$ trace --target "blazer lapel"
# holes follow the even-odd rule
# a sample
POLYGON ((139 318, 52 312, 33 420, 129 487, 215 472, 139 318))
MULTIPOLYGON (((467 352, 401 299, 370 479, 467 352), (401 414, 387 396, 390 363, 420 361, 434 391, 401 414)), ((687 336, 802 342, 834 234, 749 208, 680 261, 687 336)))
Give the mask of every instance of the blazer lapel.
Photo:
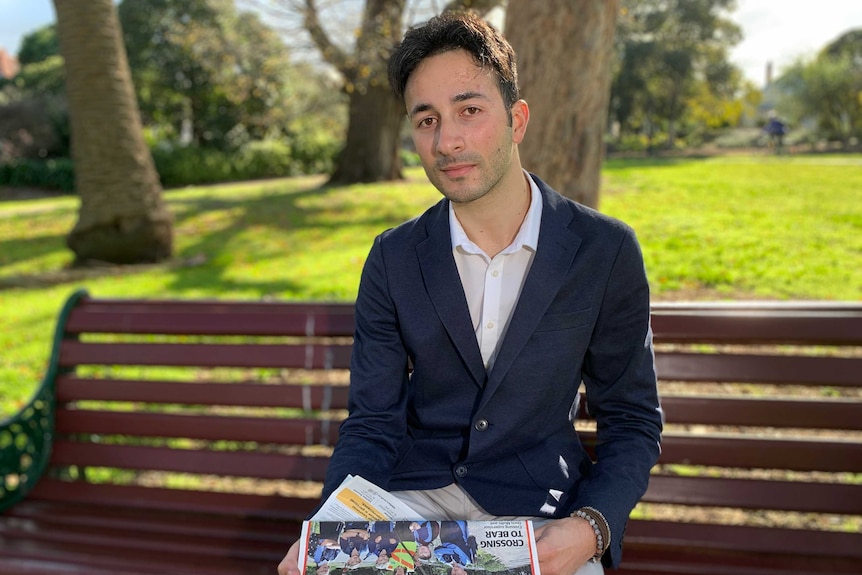
POLYGON ((573 214, 561 197, 539 182, 543 195, 543 209, 537 250, 493 367, 490 373, 480 408, 487 402, 519 355, 544 315, 568 275, 581 242, 580 237, 569 228, 573 214))
POLYGON ((448 218, 448 202, 443 201, 427 223, 428 237, 416 245, 416 249, 422 276, 427 292, 440 319, 463 361, 468 368, 477 385, 484 386, 486 374, 473 327, 469 310, 452 252, 448 218))

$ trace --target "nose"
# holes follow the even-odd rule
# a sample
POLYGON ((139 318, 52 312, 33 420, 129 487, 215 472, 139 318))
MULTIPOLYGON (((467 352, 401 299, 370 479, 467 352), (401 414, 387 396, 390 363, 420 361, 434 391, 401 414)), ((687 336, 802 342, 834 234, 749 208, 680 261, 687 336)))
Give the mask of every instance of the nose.
POLYGON ((456 153, 464 149, 464 142, 463 135, 457 124, 450 122, 439 121, 436 137, 436 151, 441 155, 448 156, 456 153))

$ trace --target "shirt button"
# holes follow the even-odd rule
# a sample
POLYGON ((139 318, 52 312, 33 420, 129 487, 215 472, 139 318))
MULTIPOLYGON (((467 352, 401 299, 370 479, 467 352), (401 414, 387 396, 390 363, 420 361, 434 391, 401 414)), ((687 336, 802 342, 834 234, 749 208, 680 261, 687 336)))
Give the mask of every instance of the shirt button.
POLYGON ((467 474, 467 467, 464 465, 460 465, 455 468, 455 475, 461 478, 465 477, 467 474))
POLYGON ((499 270, 495 270, 492 272, 492 276, 496 278, 497 277, 498 277, 500 273, 499 270))
POLYGON ((485 419, 480 419, 475 422, 474 427, 477 431, 484 431, 488 429, 489 427, 489 422, 485 419))
POLYGON ((489 329, 489 330, 494 328, 494 322, 491 321, 486 324, 486 328, 489 329))

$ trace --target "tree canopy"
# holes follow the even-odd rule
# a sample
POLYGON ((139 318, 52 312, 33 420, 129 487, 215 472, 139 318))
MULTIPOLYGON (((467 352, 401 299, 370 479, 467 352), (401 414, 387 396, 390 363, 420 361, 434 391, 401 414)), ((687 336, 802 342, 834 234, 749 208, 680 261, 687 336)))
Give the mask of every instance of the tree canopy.
POLYGON ((779 105, 796 124, 810 120, 814 122, 819 137, 847 142, 853 137, 862 138, 862 28, 847 32, 828 44, 815 58, 809 61, 800 60, 783 73, 776 83, 781 95, 779 105))
POLYGON ((671 146, 690 100, 702 92, 723 100, 731 100, 741 83, 741 73, 728 62, 728 50, 741 39, 741 29, 726 16, 734 6, 734 0, 623 0, 617 31, 618 66, 612 90, 611 111, 622 132, 644 132, 650 137, 663 132, 671 146))
POLYGON ((119 5, 119 14, 134 80, 145 122, 171 127, 174 137, 183 137, 201 145, 230 146, 248 139, 261 139, 283 126, 283 102, 286 98, 290 64, 288 48, 274 30, 263 24, 258 14, 248 12, 238 13, 232 0, 126 0, 119 5))

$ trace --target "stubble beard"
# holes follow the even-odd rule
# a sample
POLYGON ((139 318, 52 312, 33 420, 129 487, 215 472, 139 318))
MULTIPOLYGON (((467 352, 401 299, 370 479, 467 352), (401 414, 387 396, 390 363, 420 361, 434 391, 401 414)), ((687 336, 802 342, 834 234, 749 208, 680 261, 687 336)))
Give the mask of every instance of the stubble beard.
POLYGON ((426 174, 431 182, 446 199, 455 204, 466 204, 481 199, 497 188, 506 175, 511 161, 511 153, 507 154, 498 149, 492 162, 487 162, 479 155, 470 155, 438 160, 430 171, 426 168, 426 174), (468 176, 451 180, 442 174, 442 169, 450 164, 468 163, 473 164, 474 168, 468 176), (470 178, 475 178, 474 182, 470 182, 470 178))

